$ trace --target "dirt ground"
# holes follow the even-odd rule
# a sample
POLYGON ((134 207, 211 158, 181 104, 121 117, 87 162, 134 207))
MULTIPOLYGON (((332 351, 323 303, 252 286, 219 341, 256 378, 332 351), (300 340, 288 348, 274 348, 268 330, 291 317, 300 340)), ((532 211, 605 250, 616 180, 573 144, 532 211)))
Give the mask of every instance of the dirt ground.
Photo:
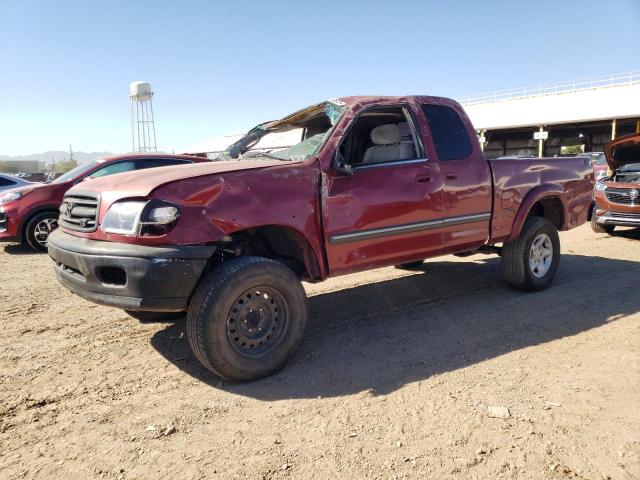
POLYGON ((269 379, 242 385, 226 384, 200 367, 189 350, 183 322, 142 324, 116 309, 97 306, 72 295, 56 283, 49 258, 14 246, 0 247, 0 478, 93 479, 149 479, 162 478, 341 479, 551 478, 640 479, 640 230, 625 230, 612 237, 595 234, 585 226, 560 235, 564 251, 554 285, 543 293, 527 294, 510 289, 502 280, 499 259, 491 256, 445 257, 427 261, 422 269, 411 272, 390 268, 338 278, 307 287, 312 315, 305 341, 289 367, 269 379), (510 418, 491 418, 487 407, 508 407, 510 418))

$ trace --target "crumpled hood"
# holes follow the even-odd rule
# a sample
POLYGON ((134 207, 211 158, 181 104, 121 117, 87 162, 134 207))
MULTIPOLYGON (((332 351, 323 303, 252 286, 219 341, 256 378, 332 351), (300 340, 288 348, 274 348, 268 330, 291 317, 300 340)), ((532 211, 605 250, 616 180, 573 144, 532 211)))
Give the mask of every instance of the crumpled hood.
POLYGON ((632 163, 640 163, 640 133, 636 133, 634 134, 626 135, 613 140, 606 145, 604 151, 609 168, 614 171, 623 166, 632 163))
POLYGON ((140 170, 107 176, 82 182, 70 190, 69 193, 78 192, 85 192, 108 193, 108 197, 114 198, 131 197, 146 197, 155 189, 165 184, 181 180, 208 175, 268 167, 276 165, 282 165, 283 161, 253 160, 233 160, 229 161, 220 161, 171 166, 140 170))

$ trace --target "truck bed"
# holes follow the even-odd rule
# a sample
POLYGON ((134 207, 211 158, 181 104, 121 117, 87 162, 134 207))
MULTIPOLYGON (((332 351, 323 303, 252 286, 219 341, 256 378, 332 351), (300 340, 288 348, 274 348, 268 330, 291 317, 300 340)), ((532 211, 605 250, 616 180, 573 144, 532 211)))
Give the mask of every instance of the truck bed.
POLYGON ((519 212, 527 212, 535 198, 550 196, 561 197, 562 217, 556 220, 559 230, 568 230, 585 222, 588 216, 593 186, 593 173, 589 160, 584 157, 545 157, 533 159, 509 158, 488 160, 491 170, 494 183, 494 206, 491 224, 491 244, 498 243, 512 239, 517 235, 525 218, 520 218, 519 212))

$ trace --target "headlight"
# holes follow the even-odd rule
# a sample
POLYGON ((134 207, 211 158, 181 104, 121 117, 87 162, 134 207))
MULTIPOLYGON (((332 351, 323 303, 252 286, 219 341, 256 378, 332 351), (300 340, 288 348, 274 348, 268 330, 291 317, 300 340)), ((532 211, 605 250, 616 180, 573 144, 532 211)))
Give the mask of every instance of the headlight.
POLYGON ((9 192, 0 196, 0 204, 5 204, 19 199, 23 196, 21 192, 9 192))
POLYGON ((165 201, 153 199, 147 203, 141 215, 140 236, 158 236, 166 234, 172 227, 181 214, 179 207, 171 203, 165 201))
POLYGON ((126 201, 122 202, 117 202, 112 205, 103 219, 101 223, 101 228, 104 233, 113 233, 125 235, 137 235, 139 228, 140 220, 140 216, 147 202, 143 201, 126 201))
POLYGON ((168 202, 153 199, 149 201, 130 201, 116 202, 110 207, 101 224, 101 229, 106 233, 113 233, 131 236, 156 236, 166 234, 180 215, 180 210, 178 206, 168 202))
POLYGON ((596 182, 595 185, 595 190, 598 191, 602 192, 606 190, 607 188, 607 187, 604 183, 600 182, 596 182))
POLYGON ((142 218, 141 222, 145 224, 151 224, 164 225, 169 224, 176 220, 179 217, 180 213, 178 206, 161 200, 150 200, 147 204, 142 214, 142 218))

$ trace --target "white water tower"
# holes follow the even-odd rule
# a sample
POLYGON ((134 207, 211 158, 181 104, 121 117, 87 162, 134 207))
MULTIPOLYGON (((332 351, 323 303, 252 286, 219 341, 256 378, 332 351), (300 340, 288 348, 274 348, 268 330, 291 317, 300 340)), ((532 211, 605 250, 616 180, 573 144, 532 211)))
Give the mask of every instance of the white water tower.
POLYGON ((152 102, 153 92, 149 83, 140 81, 135 81, 130 84, 129 89, 129 94, 131 101, 131 118, 132 140, 132 151, 138 153, 157 153, 156 140, 156 136, 152 102))

